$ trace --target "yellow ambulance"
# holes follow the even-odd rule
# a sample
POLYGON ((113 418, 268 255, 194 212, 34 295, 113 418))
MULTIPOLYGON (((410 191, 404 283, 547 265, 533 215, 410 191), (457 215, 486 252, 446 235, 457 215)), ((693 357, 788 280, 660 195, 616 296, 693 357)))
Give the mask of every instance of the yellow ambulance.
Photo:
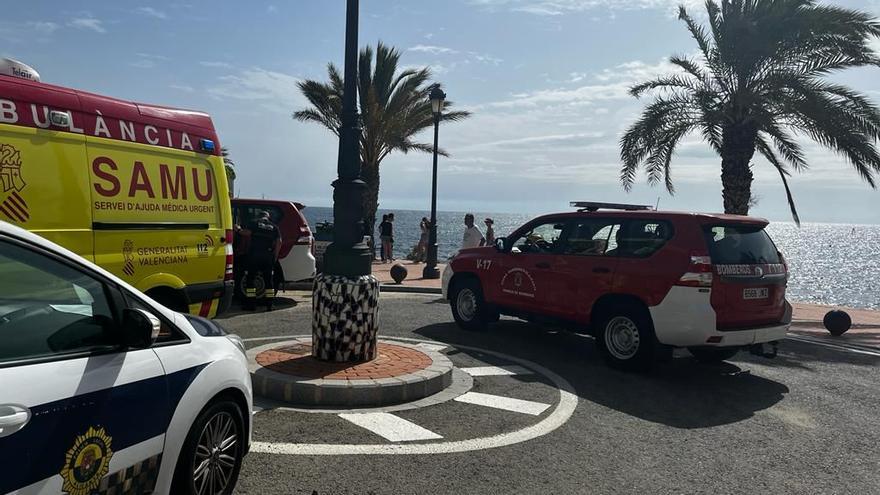
POLYGON ((0 220, 21 226, 67 248, 111 271, 169 308, 211 318, 228 307, 233 293, 231 209, 227 181, 219 144, 211 118, 205 113, 130 102, 42 83, 34 70, 12 60, 0 60, 0 220))

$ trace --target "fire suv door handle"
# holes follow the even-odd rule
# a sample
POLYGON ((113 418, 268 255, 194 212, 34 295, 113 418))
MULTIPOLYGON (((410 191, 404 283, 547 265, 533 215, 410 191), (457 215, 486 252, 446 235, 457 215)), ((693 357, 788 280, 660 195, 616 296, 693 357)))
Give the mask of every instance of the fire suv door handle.
POLYGON ((594 267, 592 271, 594 273, 601 274, 605 274, 610 273, 610 269, 609 269, 605 267, 594 267))
POLYGON ((551 266, 549 262, 539 262, 535 264, 536 269, 537 268, 544 269, 549 269, 551 266))

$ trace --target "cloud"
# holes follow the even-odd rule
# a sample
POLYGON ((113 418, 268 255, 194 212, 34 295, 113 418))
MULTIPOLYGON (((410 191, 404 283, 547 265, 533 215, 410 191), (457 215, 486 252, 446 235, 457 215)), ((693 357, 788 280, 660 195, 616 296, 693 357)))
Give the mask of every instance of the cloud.
POLYGON ((273 13, 277 12, 278 8, 274 5, 268 5, 267 8, 267 13, 273 13))
POLYGON ((135 12, 139 13, 139 14, 158 19, 167 19, 167 14, 152 7, 144 6, 135 9, 135 12))
POLYGON ((168 86, 170 87, 170 88, 184 92, 191 93, 195 91, 196 90, 192 86, 186 85, 172 84, 168 86))
POLYGON ((443 54, 454 54, 458 53, 458 51, 445 47, 429 45, 424 45, 421 44, 408 48, 408 51, 427 53, 434 55, 443 54))
POLYGON ((297 87, 300 77, 255 67, 237 73, 220 77, 217 85, 208 88, 207 92, 216 99, 225 100, 229 99, 260 102, 265 103, 264 108, 287 113, 305 106, 307 102, 297 87))
POLYGON ((79 17, 71 20, 68 25, 75 28, 85 30, 91 30, 98 33, 103 34, 107 32, 103 26, 101 20, 91 17, 79 17))
POLYGON ((224 62, 216 61, 200 61, 199 64, 205 67, 214 68, 218 68, 231 69, 232 65, 228 63, 224 62))
MULTIPOLYGON (((593 76, 593 84, 584 85, 573 89, 561 88, 541 90, 513 95, 512 99, 490 103, 488 106, 513 108, 518 107, 556 104, 573 106, 582 105, 589 105, 596 101, 622 99, 630 99, 628 91, 631 86, 639 82, 661 75, 680 71, 676 67, 664 59, 654 64, 638 61, 627 62, 601 71, 593 76)), ((579 82, 588 76, 580 73, 572 73, 571 82, 579 82)))
POLYGON ((613 11, 630 10, 657 9, 672 12, 681 4, 691 8, 699 7, 705 3, 701 0, 470 0, 471 4, 492 10, 498 10, 503 9, 538 16, 553 17, 573 13, 584 12, 596 9, 603 9, 613 11))
POLYGON ((135 53, 138 59, 128 65, 136 68, 149 69, 156 67, 161 62, 171 60, 167 57, 162 55, 145 53, 135 53))
POLYGON ((28 26, 38 33, 45 35, 50 35, 56 31, 60 27, 57 23, 53 22, 45 21, 34 21, 28 23, 28 26))

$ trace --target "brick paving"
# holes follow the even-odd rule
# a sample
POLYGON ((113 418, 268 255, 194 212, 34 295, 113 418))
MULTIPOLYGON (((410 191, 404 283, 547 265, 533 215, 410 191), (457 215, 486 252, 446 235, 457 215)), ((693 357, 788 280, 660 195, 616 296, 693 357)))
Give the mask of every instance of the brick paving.
MULTIPOLYGON (((372 275, 378 279, 381 285, 390 285, 412 287, 441 289, 441 279, 423 279, 421 274, 426 264, 422 263, 417 263, 407 260, 399 260, 392 263, 373 262, 372 267, 372 275), (395 264, 402 264, 408 271, 407 277, 402 284, 398 284, 391 278, 390 269, 395 264)), ((438 264, 438 269, 441 274, 446 264, 438 264)))
POLYGON ((880 311, 839 307, 834 307, 800 303, 793 303, 794 312, 792 325, 790 329, 790 333, 816 338, 835 343, 846 343, 880 348, 880 311), (834 337, 825 329, 822 321, 826 313, 834 309, 840 309, 846 311, 852 319, 853 324, 851 329, 841 336, 834 337))
POLYGON ((338 363, 321 361, 311 356, 311 345, 305 344, 278 347, 259 353, 256 357, 257 364, 275 372, 307 379, 359 380, 391 378, 409 374, 423 370, 432 365, 432 359, 426 354, 411 348, 380 342, 376 359, 365 363, 338 363))

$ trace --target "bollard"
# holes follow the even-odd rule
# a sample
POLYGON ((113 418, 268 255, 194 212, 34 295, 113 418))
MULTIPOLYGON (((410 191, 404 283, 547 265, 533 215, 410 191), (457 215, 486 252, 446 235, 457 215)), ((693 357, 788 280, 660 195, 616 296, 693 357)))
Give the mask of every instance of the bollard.
POLYGON ((834 336, 840 336, 850 329, 852 322, 851 317, 845 311, 837 310, 832 310, 827 313, 823 319, 823 323, 827 330, 834 336))
POLYGON ((395 263, 390 270, 390 274, 392 278, 397 284, 401 284, 403 280, 408 276, 408 270, 403 265, 399 263, 395 263))

